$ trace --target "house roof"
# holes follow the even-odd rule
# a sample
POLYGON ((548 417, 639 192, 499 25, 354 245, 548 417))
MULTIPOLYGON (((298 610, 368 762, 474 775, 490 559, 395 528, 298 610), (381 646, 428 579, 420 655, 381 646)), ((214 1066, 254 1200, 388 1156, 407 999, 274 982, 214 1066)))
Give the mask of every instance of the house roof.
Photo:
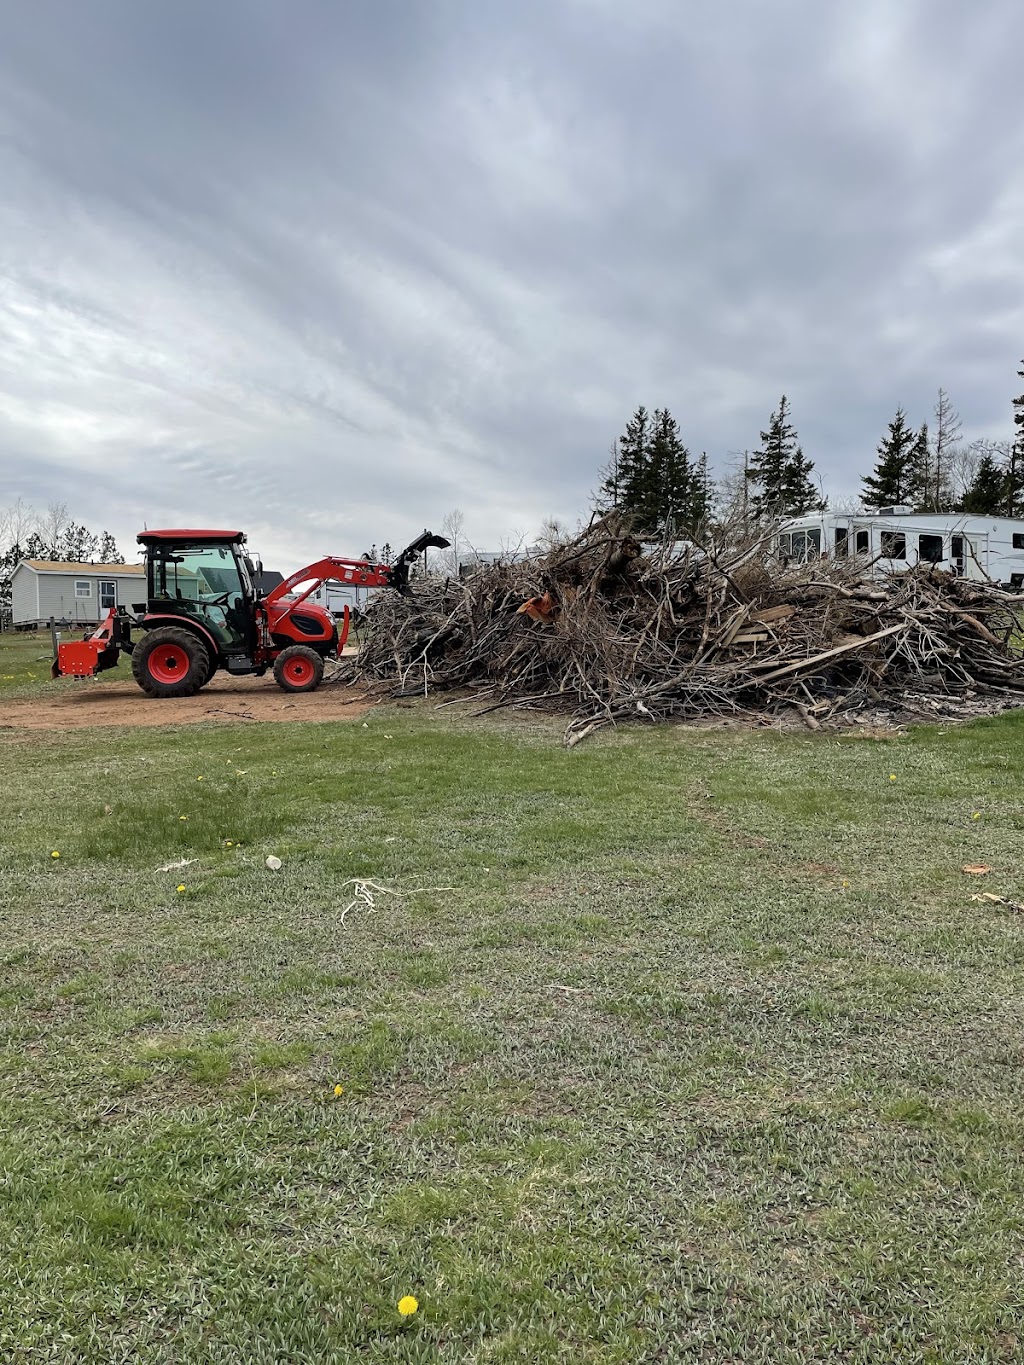
POLYGON ((104 575, 112 577, 123 575, 139 576, 145 573, 145 566, 136 564, 94 564, 75 562, 67 562, 27 559, 20 562, 38 572, 54 573, 104 575))

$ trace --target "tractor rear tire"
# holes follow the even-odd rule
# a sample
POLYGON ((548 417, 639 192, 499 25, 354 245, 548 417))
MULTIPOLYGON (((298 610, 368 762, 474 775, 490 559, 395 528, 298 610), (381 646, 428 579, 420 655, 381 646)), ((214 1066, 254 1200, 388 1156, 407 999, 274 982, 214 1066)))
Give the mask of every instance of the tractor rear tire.
POLYGON ((277 685, 284 690, 295 693, 310 692, 318 688, 323 678, 324 664, 322 656, 309 646, 295 645, 284 648, 274 663, 274 675, 277 685))
POLYGON ((162 698, 193 696, 205 685, 213 671, 209 652, 203 641, 186 628, 160 627, 150 631, 135 645, 131 657, 133 675, 140 687, 150 696, 162 698))

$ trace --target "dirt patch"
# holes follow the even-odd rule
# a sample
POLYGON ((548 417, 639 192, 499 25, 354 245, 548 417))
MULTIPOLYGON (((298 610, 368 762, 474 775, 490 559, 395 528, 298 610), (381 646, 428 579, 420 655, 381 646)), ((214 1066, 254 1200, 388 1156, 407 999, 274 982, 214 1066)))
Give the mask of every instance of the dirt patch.
POLYGON ((219 674, 198 694, 190 698, 151 699, 133 682, 83 682, 58 689, 46 697, 7 700, 0 703, 0 726, 21 729, 61 729, 106 726, 136 727, 177 725, 204 722, 303 722, 353 719, 365 713, 372 703, 365 691, 330 683, 310 694, 289 694, 278 688, 271 678, 235 677, 219 674))

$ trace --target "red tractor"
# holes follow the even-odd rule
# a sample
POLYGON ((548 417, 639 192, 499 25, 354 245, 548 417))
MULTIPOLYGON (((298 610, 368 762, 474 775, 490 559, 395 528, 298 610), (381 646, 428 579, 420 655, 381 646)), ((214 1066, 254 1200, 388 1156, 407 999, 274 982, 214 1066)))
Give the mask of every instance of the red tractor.
POLYGON ((133 605, 134 618, 124 608, 112 609, 96 631, 84 640, 62 642, 55 631, 52 676, 89 677, 117 664, 121 650, 130 655, 134 678, 145 691, 154 697, 180 697, 196 694, 220 668, 233 675, 262 675, 272 666, 277 684, 288 692, 312 692, 322 681, 325 659, 337 656, 347 639, 351 613, 344 608, 341 633, 332 613, 307 599, 323 584, 331 581, 355 587, 408 590, 409 568, 428 547, 446 548, 449 542, 426 531, 389 565, 326 557, 295 572, 265 596, 253 585, 258 570, 244 552, 245 534, 238 531, 177 529, 144 532, 136 539, 145 547, 147 602, 133 605), (141 637, 132 640, 132 628, 141 629, 141 637))

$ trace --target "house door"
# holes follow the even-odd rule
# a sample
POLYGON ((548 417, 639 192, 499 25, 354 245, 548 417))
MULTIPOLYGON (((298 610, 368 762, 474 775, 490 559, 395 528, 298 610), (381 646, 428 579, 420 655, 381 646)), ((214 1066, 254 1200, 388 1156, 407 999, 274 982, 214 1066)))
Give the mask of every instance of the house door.
POLYGON ((100 580, 98 585, 99 611, 101 618, 117 606, 116 580, 100 580))

